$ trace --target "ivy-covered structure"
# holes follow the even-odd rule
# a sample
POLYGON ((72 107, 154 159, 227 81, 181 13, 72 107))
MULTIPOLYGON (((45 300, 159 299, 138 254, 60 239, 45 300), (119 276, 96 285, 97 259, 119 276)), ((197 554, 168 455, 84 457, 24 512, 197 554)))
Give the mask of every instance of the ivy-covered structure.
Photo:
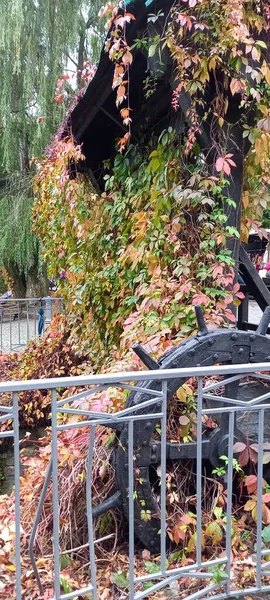
MULTIPOLYGON (((191 96, 184 87, 179 86, 175 58, 162 40, 171 17, 173 4, 172 0, 156 0, 152 1, 136 0, 119 11, 118 15, 125 15, 127 10, 132 17, 127 23, 125 35, 128 47, 132 49, 133 60, 128 70, 128 100, 131 112, 131 143, 147 144, 153 134, 158 135, 170 125, 179 136, 188 135, 188 129, 194 128, 196 140, 209 166, 209 174, 215 177, 218 149, 222 145, 223 155, 234 158, 224 195, 232 201, 224 204, 228 219, 226 224, 240 232, 241 224, 244 162, 251 145, 250 138, 245 132, 256 124, 255 110, 256 94, 253 88, 248 112, 244 102, 241 79, 228 81, 228 76, 217 66, 209 69, 209 76, 205 78, 203 89, 200 93, 201 101, 197 103, 199 127, 193 127, 194 115, 191 96), (226 110, 219 113, 218 102, 226 104, 226 110)), ((128 132, 120 115, 114 81, 115 64, 121 62, 119 58, 110 61, 108 42, 101 55, 97 71, 81 100, 71 114, 71 129, 77 143, 81 144, 86 159, 80 168, 87 172, 96 189, 103 191, 105 168, 117 152, 117 140, 128 132)), ((236 262, 242 262, 240 269, 243 277, 263 310, 270 302, 270 295, 240 245, 238 237, 232 236, 227 242, 236 262)), ((269 50, 269 27, 256 32, 255 46, 267 57, 269 50)), ((247 80, 253 86, 257 55, 248 51, 245 59, 247 80)), ((193 8, 197 3, 184 1, 180 8, 183 21, 188 18, 187 3, 193 8)), ((183 41, 183 46, 190 44, 189 33, 192 29, 192 19, 186 29, 187 42, 183 41)), ((236 3, 231 1, 233 11, 236 3)), ((119 38, 122 30, 120 26, 119 38)))

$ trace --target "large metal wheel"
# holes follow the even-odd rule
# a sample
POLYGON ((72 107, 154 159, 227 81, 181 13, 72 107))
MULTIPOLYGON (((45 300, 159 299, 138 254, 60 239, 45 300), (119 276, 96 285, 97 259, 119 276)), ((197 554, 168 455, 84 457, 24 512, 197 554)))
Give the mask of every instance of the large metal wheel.
MULTIPOLYGON (((237 364, 266 362, 270 361, 270 339, 265 337, 270 315, 270 308, 267 308, 255 333, 226 329, 208 331, 203 320, 203 315, 200 307, 196 307, 197 318, 199 331, 197 335, 185 341, 163 356, 157 364, 138 344, 134 349, 148 367, 153 368, 165 369, 186 368, 219 364, 237 364)), ((153 413, 153 419, 134 421, 134 467, 140 476, 133 475, 136 482, 136 499, 134 503, 134 523, 135 533, 144 546, 157 553, 160 551, 160 530, 159 509, 152 488, 150 478, 150 467, 160 463, 160 443, 153 438, 156 425, 155 413, 159 412, 160 406, 155 404, 150 408, 140 407, 141 403, 149 399, 149 395, 143 389, 161 391, 161 381, 144 381, 137 390, 131 392, 125 407, 138 406, 137 415, 153 413), (151 518, 145 522, 141 517, 141 510, 142 504, 151 514, 151 518)), ((117 484, 119 491, 116 495, 118 505, 122 504, 125 515, 128 519, 128 463, 127 459, 128 439, 128 425, 124 424, 118 436, 119 441, 116 448, 115 463, 117 484)), ((218 464, 218 457, 226 452, 228 433, 225 417, 217 428, 202 442, 202 458, 210 460, 213 465, 218 464)), ((174 444, 168 443, 166 448, 167 460, 191 459, 196 457, 196 442, 185 444, 174 444)), ((168 380, 168 403, 179 387, 185 383, 185 379, 176 378, 168 380)), ((238 383, 234 383, 232 388, 226 390, 226 397, 236 397, 238 383)), ((243 434, 237 428, 234 433, 236 441, 243 441, 243 434)))

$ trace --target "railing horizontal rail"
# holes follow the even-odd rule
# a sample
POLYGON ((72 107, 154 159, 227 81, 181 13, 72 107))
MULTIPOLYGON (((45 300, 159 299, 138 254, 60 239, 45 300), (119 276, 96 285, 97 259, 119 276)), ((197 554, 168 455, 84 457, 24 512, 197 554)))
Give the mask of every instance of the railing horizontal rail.
POLYGON ((147 371, 134 371, 104 374, 90 375, 83 375, 71 377, 48 378, 23 381, 4 382, 0 384, 0 392, 24 391, 38 389, 51 389, 67 387, 84 386, 88 386, 100 384, 111 384, 117 388, 117 383, 159 380, 190 378, 194 378, 214 375, 244 374, 248 375, 254 373, 264 372, 269 372, 269 363, 264 362, 262 363, 251 363, 238 365, 202 367, 157 370, 147 371))
MULTIPOLYGON (((13 305, 17 303, 21 303, 32 302, 34 303, 44 301, 44 297, 29 297, 25 298, 8 298, 6 299, 0 298, 0 305, 3 304, 11 304, 13 305)), ((62 301, 62 297, 54 297, 55 296, 51 297, 51 302, 62 301)))

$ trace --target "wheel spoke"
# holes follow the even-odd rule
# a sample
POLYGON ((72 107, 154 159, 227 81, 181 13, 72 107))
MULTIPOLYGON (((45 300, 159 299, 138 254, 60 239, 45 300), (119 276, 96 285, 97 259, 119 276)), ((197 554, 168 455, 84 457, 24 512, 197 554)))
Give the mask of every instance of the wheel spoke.
MULTIPOLYGON (((176 443, 166 443, 166 452, 167 460, 195 459, 197 451, 196 448, 197 446, 195 440, 194 442, 182 443, 179 445, 176 443)), ((157 441, 153 441, 150 445, 150 464, 159 464, 161 459, 161 443, 157 441)), ((209 455, 209 440, 205 439, 202 443, 202 451, 203 459, 207 459, 209 455)))

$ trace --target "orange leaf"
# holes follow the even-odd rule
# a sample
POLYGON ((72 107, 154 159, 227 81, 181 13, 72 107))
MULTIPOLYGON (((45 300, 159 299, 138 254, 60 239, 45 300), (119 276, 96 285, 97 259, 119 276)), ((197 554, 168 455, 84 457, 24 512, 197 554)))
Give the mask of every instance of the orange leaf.
POLYGON ((267 525, 270 524, 270 510, 264 503, 262 506, 262 519, 263 523, 267 525))
POLYGON ((120 95, 121 97, 125 95, 126 91, 126 87, 123 85, 121 85, 117 90, 117 94, 118 98, 120 95))

